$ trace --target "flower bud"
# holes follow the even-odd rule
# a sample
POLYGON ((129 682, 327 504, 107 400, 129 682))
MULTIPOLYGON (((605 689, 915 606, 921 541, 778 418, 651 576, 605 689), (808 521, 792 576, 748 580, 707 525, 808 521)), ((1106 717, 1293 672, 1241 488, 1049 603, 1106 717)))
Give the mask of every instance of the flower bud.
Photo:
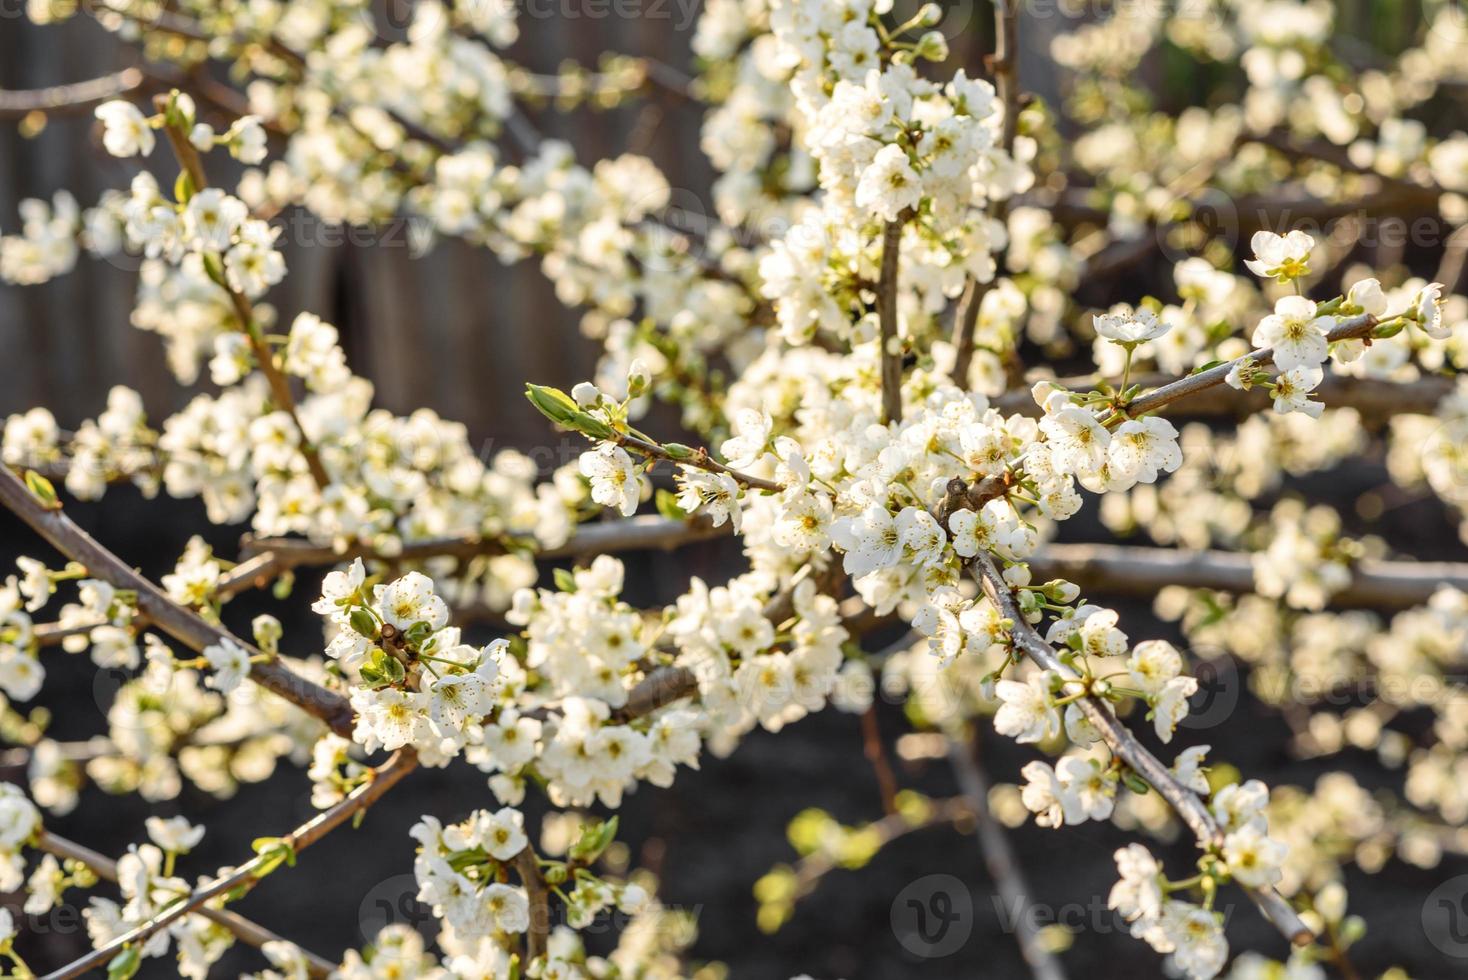
POLYGON ((946 38, 939 31, 929 31, 919 39, 915 52, 918 57, 935 62, 940 62, 948 58, 949 50, 946 38))
POLYGON ((1045 583, 1042 590, 1050 598, 1057 603, 1066 604, 1074 602, 1079 596, 1081 591, 1078 585, 1062 579, 1054 579, 1045 583))
POLYGON ((601 391, 592 383, 583 381, 573 386, 572 395, 576 404, 584 408, 589 408, 595 406, 601 398, 601 391))
POLYGON ((255 642, 260 648, 268 653, 274 653, 278 648, 278 644, 283 634, 283 629, 279 620, 271 614, 259 614, 252 622, 252 629, 255 642))
POLYGON ((569 426, 578 414, 576 403, 563 392, 555 388, 527 383, 526 390, 526 397, 538 410, 552 421, 569 426))
POLYGON ((637 398, 646 391, 651 381, 651 374, 646 365, 641 358, 635 358, 629 365, 627 383, 629 397, 637 398))

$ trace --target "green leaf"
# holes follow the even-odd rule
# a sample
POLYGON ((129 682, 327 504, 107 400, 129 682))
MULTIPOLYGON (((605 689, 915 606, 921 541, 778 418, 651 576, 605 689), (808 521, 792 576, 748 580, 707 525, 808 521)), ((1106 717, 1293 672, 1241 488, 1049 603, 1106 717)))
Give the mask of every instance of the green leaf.
POLYGON ((203 258, 203 263, 206 273, 212 281, 223 288, 229 289, 227 282, 223 265, 219 257, 212 253, 204 253, 203 258))
POLYGON ((569 569, 558 568, 553 571, 553 578, 559 590, 568 593, 573 593, 577 591, 577 588, 574 575, 569 569))
POLYGON ((1200 366, 1191 371, 1189 375, 1196 375, 1207 371, 1215 367, 1219 366, 1228 362, 1221 360, 1215 359, 1200 366))
POLYGON ((404 634, 404 640, 407 645, 418 648, 434 631, 428 622, 420 621, 412 624, 404 634))
POLYGON ((1122 775, 1123 781, 1130 790, 1139 795, 1146 795, 1150 790, 1150 786, 1140 775, 1129 769, 1124 771, 1122 775))
POLYGON ((655 495, 655 502, 658 513, 664 517, 673 520, 686 520, 689 515, 679 504, 676 494, 665 488, 658 488, 655 495))
POLYGON ((140 953, 137 947, 129 946, 116 955, 108 964, 107 971, 109 980, 127 980, 135 975, 140 965, 140 953))
POLYGON ((526 384, 526 397, 539 411, 553 421, 565 425, 570 425, 577 415, 581 414, 576 402, 569 395, 557 388, 532 384, 526 384))
POLYGON ((370 662, 363 664, 359 670, 359 676, 364 687, 370 690, 377 690, 389 684, 389 679, 383 671, 370 662))
POLYGON ((174 195, 177 202, 182 205, 187 205, 196 192, 187 170, 181 170, 174 183, 174 195))
POLYGON ((613 431, 606 423, 582 410, 569 395, 557 388, 527 384, 526 397, 542 414, 559 425, 579 431, 593 439, 607 439, 612 437, 613 431))
POLYGON ((406 669, 402 663, 396 658, 385 652, 383 654, 383 661, 389 675, 395 683, 402 682, 406 676, 406 669))
POLYGON ((598 824, 590 824, 583 828, 580 838, 569 850, 568 855, 571 859, 583 864, 592 864, 615 839, 619 821, 616 815, 609 820, 598 824))
POLYGON ((374 639, 378 634, 377 625, 375 619, 365 608, 357 607, 350 613, 349 620, 352 629, 360 635, 369 639, 374 639))
POLYGON ((600 420, 586 413, 582 412, 569 424, 591 438, 600 440, 609 439, 614 435, 613 429, 600 420))
POLYGON ((255 877, 262 878, 274 872, 283 864, 294 868, 296 857, 295 848, 283 838, 273 837, 256 838, 252 843, 252 848, 260 859, 254 871, 255 877))
POLYGON ((365 686, 374 690, 402 681, 406 674, 404 667, 397 659, 380 648, 374 648, 358 672, 365 686))
POLYGON ((59 510, 61 506, 53 485, 47 478, 32 470, 27 470, 24 475, 25 484, 32 494, 37 497, 47 510, 59 510))

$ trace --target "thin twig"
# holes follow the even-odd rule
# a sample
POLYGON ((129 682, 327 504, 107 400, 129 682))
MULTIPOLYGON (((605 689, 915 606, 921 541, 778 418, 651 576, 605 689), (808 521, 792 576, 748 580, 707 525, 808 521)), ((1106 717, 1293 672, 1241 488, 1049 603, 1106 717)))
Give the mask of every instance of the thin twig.
MULTIPOLYGON (((1028 562, 1037 579, 1062 578, 1103 594, 1148 597, 1169 585, 1245 594, 1255 590, 1254 566, 1250 554, 1214 550, 1192 551, 1107 544, 1046 544, 1028 562)), ((1401 561, 1363 559, 1350 565, 1351 583, 1330 597, 1331 607, 1398 609, 1424 604, 1441 588, 1454 588, 1468 593, 1468 563, 1401 561)))
POLYGON ((881 374, 882 422, 889 423, 900 421, 903 413, 901 388, 902 380, 902 354, 898 344, 897 295, 899 284, 899 258, 901 237, 906 218, 905 213, 895 220, 887 222, 883 229, 880 274, 877 290, 881 374))
POLYGON ((884 813, 891 814, 896 812, 897 781, 885 751, 876 714, 875 703, 861 715, 864 754, 872 767, 877 780, 884 813))
POLYGON ((988 803, 989 790, 987 780, 976 757, 978 747, 955 738, 950 740, 949 757, 961 790, 976 818, 978 842, 983 859, 1007 914, 1007 926, 1014 931, 1021 953, 1035 980, 1065 980, 1065 973, 1059 961, 1042 942, 1034 911, 1033 895, 1017 856, 1003 828, 990 811, 988 803))
MULTIPOLYGON (((66 980, 103 967, 128 946, 141 944, 180 917, 201 910, 208 902, 239 889, 247 890, 262 880, 256 874, 267 859, 267 855, 258 855, 239 867, 192 892, 188 897, 169 906, 135 928, 46 976, 43 980, 66 980)), ((417 767, 417 756, 411 749, 403 749, 394 754, 380 767, 372 771, 369 779, 339 802, 314 817, 283 838, 284 844, 298 854, 359 813, 370 807, 398 782, 417 767)))
MULTIPOLYGON (((1257 230, 1283 231, 1290 226, 1313 225, 1319 227, 1344 216, 1369 217, 1387 215, 1436 215, 1442 190, 1401 183, 1336 201, 1309 194, 1259 194, 1228 200, 1225 215, 1229 234, 1245 239, 1257 230)), ((1114 242, 1086 262, 1085 279, 1096 279, 1123 270, 1143 258, 1176 231, 1200 223, 1199 215, 1214 213, 1207 209, 1180 221, 1160 223, 1139 231, 1135 238, 1114 242)), ((1032 190, 1013 203, 1045 207, 1064 226, 1107 224, 1111 212, 1093 202, 1094 188, 1072 188, 1060 194, 1032 190)))
POLYGON ((686 465, 712 472, 728 475, 745 488, 772 493, 783 492, 785 485, 741 472, 713 459, 706 449, 700 447, 690 456, 675 456, 661 445, 628 433, 614 432, 607 440, 619 446, 630 449, 647 458, 664 460, 679 465, 686 465))
POLYGON ((965 287, 955 311, 954 328, 955 364, 952 376, 954 382, 967 390, 969 373, 975 346, 975 333, 977 321, 984 295, 988 292, 991 284, 982 284, 971 276, 965 281, 965 287))
MULTIPOLYGON (((1224 383, 1231 370, 1242 361, 1251 361, 1257 366, 1264 367, 1273 364, 1273 349, 1264 348, 1198 373, 1180 379, 1132 400, 1125 408, 1126 414, 1132 417, 1159 410, 1177 400, 1224 383)), ((1369 313, 1340 320, 1325 336, 1329 343, 1366 337, 1378 323, 1378 319, 1369 313)))
MULTIPOLYGON (((870 835, 878 849, 917 831, 943 826, 960 825, 973 818, 971 803, 965 797, 927 800, 925 813, 918 818, 902 813, 889 814, 862 827, 863 832, 870 835)), ((834 855, 828 850, 822 849, 803 857, 794 867, 797 899, 810 895, 826 875, 840 867, 834 855)))
MULTIPOLYGON (((308 973, 313 977, 326 977, 337 968, 335 964, 262 926, 232 911, 206 907, 199 910, 199 914, 224 927, 239 939, 258 949, 268 942, 285 942, 299 949, 305 958, 308 973)), ((36 848, 61 858, 78 861, 92 870, 99 877, 113 883, 119 881, 116 861, 96 851, 42 829, 35 842, 36 848)))
POLYGON ((341 549, 294 538, 275 537, 242 539, 241 550, 252 558, 230 572, 230 580, 242 575, 270 578, 297 567, 335 564, 360 557, 366 560, 408 562, 440 557, 470 558, 523 552, 544 560, 631 551, 672 549, 685 544, 729 535, 733 531, 729 524, 716 528, 704 519, 678 520, 651 515, 579 525, 564 545, 537 550, 535 540, 529 536, 486 537, 467 535, 412 541, 390 554, 360 543, 341 549))
POLYGON ((1327 922, 1325 926, 1327 938, 1327 957, 1341 975, 1342 980, 1360 980, 1360 975, 1351 961, 1345 947, 1340 940, 1338 931, 1332 923, 1327 922))
POLYGON ((133 93, 145 87, 148 81, 144 73, 135 66, 108 75, 84 81, 31 90, 0 90, 0 118, 19 118, 34 112, 57 114, 81 112, 103 102, 133 93))
POLYGON ((995 49, 992 61, 995 89, 1003 110, 1001 137, 1001 146, 1007 154, 1013 151, 1016 139, 1021 98, 1018 75, 1018 25, 1019 3, 1002 0, 995 4, 995 49))
MULTIPOLYGON (((300 419, 289 382, 275 365, 272 351, 260 331, 249 298, 222 280, 220 285, 228 295, 240 330, 247 339, 258 367, 267 380, 276 406, 290 417, 300 440, 299 449, 318 488, 325 490, 332 482, 300 419)), ((164 132, 180 165, 188 175, 196 193, 205 189, 209 185, 200 155, 181 126, 169 121, 168 108, 171 96, 161 94, 155 98, 155 105, 165 116, 164 132)))
MULTIPOLYGON (((1001 0, 995 4, 995 50, 991 60, 991 68, 1002 113, 1001 147, 1008 155, 1014 152, 1021 98, 1018 76, 1018 4, 1009 0, 1001 0)), ((976 323, 984 295, 991 284, 981 284, 971 275, 965 280, 965 287, 955 312, 953 339, 956 353, 953 381, 965 389, 974 349, 976 323)), ((1007 216, 1011 202, 1007 200, 993 202, 991 215, 1003 222, 1007 216)), ((1000 249, 995 256, 995 277, 1003 270, 1007 249, 1000 249)))
POLYGON ((1447 238, 1440 263, 1432 281, 1442 283, 1445 296, 1457 293, 1465 263, 1468 259, 1468 224, 1458 226, 1447 238))
MULTIPOLYGON (((258 650, 221 627, 209 623, 190 610, 177 605, 163 591, 90 536, 60 510, 49 509, 7 468, 0 467, 0 503, 18 516, 62 554, 86 567, 89 575, 136 593, 138 608, 154 626, 196 651, 228 641, 235 643, 254 656, 262 656, 258 650)), ((353 712, 347 699, 299 676, 275 659, 252 663, 250 676, 255 682, 325 722, 336 733, 351 739, 353 728, 353 712)))
MULTIPOLYGON (((1204 848, 1220 847, 1224 838, 1221 829, 1201 797, 1177 781, 1166 765, 1142 745, 1103 701, 1088 694, 1075 702, 1112 751, 1149 784, 1173 809, 1204 848)), ((973 562, 974 576, 1002 616, 1013 623, 1012 634, 1014 644, 1040 667, 1068 680, 1079 680, 1079 675, 1061 660, 1056 652, 1027 621, 1011 589, 990 557, 981 553, 973 562)), ((1286 900, 1271 887, 1245 890, 1264 916, 1292 943, 1303 946, 1313 942, 1313 934, 1286 900)))
MULTIPOLYGON (((1111 544, 1047 543, 1028 561, 1038 578, 1064 578, 1108 594, 1150 595, 1166 584, 1241 593, 1253 591, 1252 559, 1248 554, 1215 550, 1191 551, 1111 544)), ((338 553, 332 547, 289 538, 246 539, 242 548, 253 556, 222 577, 218 592, 231 595, 261 577, 268 579, 296 567, 333 564, 357 557, 381 561, 419 561, 446 556, 461 558, 509 552, 498 539, 451 537, 408 544, 396 556, 378 552, 363 544, 338 553)), ((1363 559, 1352 564, 1352 583, 1332 597, 1333 604, 1352 607, 1398 608, 1424 603, 1440 585, 1468 590, 1468 563, 1363 559)), ((685 543, 730 536, 733 528, 645 515, 627 519, 582 525, 564 545, 534 554, 546 559, 634 550, 673 548, 685 543)), ((88 632, 100 623, 66 629, 57 624, 40 624, 33 631, 42 644, 60 641, 64 636, 88 632)))
MULTIPOLYGON (((1366 417, 1378 421, 1404 414, 1434 414, 1439 402, 1455 390, 1456 378, 1432 374, 1412 381, 1395 381, 1327 373, 1312 395, 1329 408, 1353 408, 1366 417)), ((1224 389, 1194 392, 1181 414, 1189 417, 1244 416, 1256 412, 1266 400, 1264 389, 1257 388, 1247 392, 1224 389)), ((1009 390, 991 401, 1002 412, 1037 417, 1043 414, 1028 388, 1009 390)), ((1088 392, 1096 387, 1098 375, 1057 378, 1053 383, 1074 392, 1088 392)), ((1177 380, 1171 375, 1151 373, 1132 376, 1132 381, 1144 388, 1157 388, 1177 380)))

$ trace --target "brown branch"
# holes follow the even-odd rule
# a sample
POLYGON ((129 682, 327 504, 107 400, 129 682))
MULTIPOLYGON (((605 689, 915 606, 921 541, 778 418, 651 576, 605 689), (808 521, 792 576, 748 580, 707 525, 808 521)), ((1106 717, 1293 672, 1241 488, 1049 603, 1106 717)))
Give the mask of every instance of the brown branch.
MULTIPOLYGON (((1328 408, 1353 408, 1369 419, 1380 421, 1402 414, 1434 414, 1440 401, 1456 388, 1456 378, 1440 375, 1430 375, 1411 381, 1394 381, 1328 373, 1313 393, 1328 408)), ((1193 417, 1229 416, 1242 417, 1252 414, 1269 404, 1262 387, 1245 392, 1222 387, 1195 392, 1178 414, 1193 417)), ((1008 391, 994 399, 993 404, 1005 413, 1038 417, 1044 414, 1026 388, 1008 391)), ((1095 388, 1098 376, 1056 378, 1055 383, 1071 391, 1086 392, 1095 388)), ((1176 380, 1173 376, 1154 373, 1132 377, 1143 389, 1159 388, 1176 380)))
POLYGON ((897 219, 886 223, 883 229, 880 274, 877 290, 877 301, 879 321, 880 371, 882 402, 882 422, 887 423, 900 421, 903 413, 901 388, 902 380, 902 355, 898 345, 897 298, 899 283, 899 256, 902 231, 907 219, 907 211, 897 219))
MULTIPOLYGON (((1018 3, 1001 0, 995 4, 995 50, 990 61, 996 92, 1002 107, 1001 149, 1012 155, 1016 137, 1021 98, 1018 76, 1018 3)), ((965 390, 974 349, 974 334, 983 297, 990 287, 969 276, 955 313, 953 336, 956 353, 953 381, 965 390)), ((1001 221, 1007 216, 1010 202, 1005 200, 993 203, 991 213, 1001 221)), ((1006 247, 995 255, 995 276, 999 275, 1005 264, 1006 247)))
POLYGON ((1457 294, 1465 263, 1468 259, 1468 224, 1458 226, 1447 238, 1443 253, 1436 273, 1431 281, 1442 283, 1444 295, 1457 294))
MULTIPOLYGON (((1224 835, 1202 798, 1178 782, 1165 764, 1144 747, 1118 719, 1107 704, 1094 696, 1087 695, 1075 702, 1112 751, 1158 792, 1205 849, 1221 846, 1224 835)), ((973 562, 973 575, 1004 618, 1012 622, 1013 643, 1038 666, 1067 680, 1079 680, 1079 675, 1061 660, 1056 652, 1027 621, 1011 589, 988 554, 980 554, 973 562)), ((1313 942, 1313 935, 1286 900, 1270 886, 1262 889, 1244 888, 1263 915, 1292 943, 1303 946, 1313 942)))
MULTIPOLYGON (((234 870, 195 890, 190 896, 169 906, 135 928, 46 976, 43 980, 66 980, 106 966, 116 955, 129 946, 139 945, 180 917, 200 910, 210 901, 238 889, 249 890, 262 879, 256 875, 268 858, 264 855, 258 855, 234 870)), ((284 837, 281 841, 298 854, 359 813, 365 811, 418 765, 416 754, 409 748, 395 753, 380 767, 372 771, 368 780, 330 808, 320 813, 284 837)))
POLYGON ((966 279, 964 290, 955 311, 953 332, 955 352, 955 363, 952 375, 953 382, 967 390, 969 372, 975 347, 975 334, 978 316, 984 295, 988 292, 989 284, 981 284, 971 276, 966 279))
MULTIPOLYGON (((1028 563, 1038 579, 1061 578, 1102 594, 1147 597, 1169 585, 1245 594, 1255 590, 1252 556, 1242 553, 1218 551, 1191 551, 1106 544, 1050 544, 1042 547, 1028 563)), ((1350 585, 1330 597, 1332 607, 1401 608, 1424 604, 1440 588, 1455 588, 1468 593, 1468 563, 1401 561, 1364 559, 1352 564, 1350 585)))
MULTIPOLYGON (((1147 598, 1169 584, 1243 594, 1254 591, 1252 560, 1248 554, 1215 550, 1193 551, 1099 543, 1051 543, 1043 545, 1028 562, 1039 579, 1063 578, 1101 594, 1147 598)), ((1351 564, 1352 582, 1330 598, 1334 607, 1393 609, 1421 605, 1441 586, 1468 591, 1468 563, 1364 559, 1351 564)), ((684 535, 685 523, 657 517, 643 517, 586 526, 581 533, 594 536, 582 543, 580 535, 561 548, 547 550, 536 557, 552 558, 582 553, 608 553, 640 547, 671 547, 677 542, 718 538, 732 533, 728 526, 700 529, 693 536, 684 535)), ((294 567, 340 562, 355 557, 391 560, 368 549, 354 549, 341 556, 328 548, 290 539, 259 539, 256 544, 273 546, 235 567, 221 579, 216 593, 225 597, 262 584, 294 567)), ((632 701, 621 711, 635 718, 696 691, 696 684, 683 668, 672 668, 666 673, 657 670, 631 692, 632 701), (634 703, 645 699, 647 706, 634 708, 634 703)), ((405 552, 401 560, 503 553, 492 540, 442 539, 405 552)), ((68 637, 87 635, 103 621, 74 626, 46 623, 33 627, 33 637, 40 647, 58 644, 68 637)), ((860 621, 844 624, 855 634, 864 630, 869 609, 857 599, 850 613, 860 621)), ((136 628, 148 622, 141 614, 132 621, 136 628)))
MULTIPOLYGON (((221 576, 216 585, 215 595, 226 599, 252 588, 261 587, 285 571, 268 552, 239 563, 221 576)), ((57 622, 37 624, 32 628, 32 639, 39 646, 43 647, 62 644, 67 638, 88 637, 93 630, 108 625, 108 621, 100 619, 86 623, 67 625, 57 622)), ((148 616, 138 611, 129 624, 136 633, 149 624, 148 616)))
POLYGON ((1007 153, 1012 152, 1016 140, 1021 99, 1018 75, 1018 24, 1019 4, 1014 2, 1000 2, 995 4, 995 49, 992 60, 992 69, 996 93, 1003 108, 1001 146, 1007 153))
POLYGON ((1058 960, 1043 943, 1035 916, 1033 894, 1016 854, 1003 828, 992 814, 988 804, 989 790, 987 780, 977 758, 977 745, 951 738, 949 757, 961 790, 976 818, 978 843, 982 857, 994 883, 997 895, 1004 905, 1007 920, 1004 925, 1013 930, 1022 955, 1036 980, 1065 980, 1065 973, 1058 960))
MULTIPOLYGON (((1245 360, 1252 360, 1256 366, 1264 367, 1273 364, 1273 349, 1265 348, 1252 351, 1242 357, 1172 382, 1133 400, 1126 407, 1126 414, 1132 417, 1162 409, 1177 400, 1223 384, 1233 367, 1245 360)), ((1340 320, 1326 335, 1329 342, 1366 338, 1378 323, 1377 317, 1368 314, 1340 320)))
MULTIPOLYGON (((314 481, 319 489, 325 490, 332 481, 300 420, 288 380, 275 366, 272 353, 256 322, 249 299, 233 288, 222 275, 218 285, 228 294, 240 330, 247 339, 259 368, 267 380, 276 406, 289 416, 300 439, 300 450, 314 481)), ((208 183, 200 155, 183 128, 169 120, 168 110, 172 96, 161 94, 155 97, 155 105, 165 116, 164 132, 179 164, 188 175, 196 193, 206 188, 208 183)))
MULTIPOLYGON (((669 665, 652 670, 629 692, 626 704, 612 712, 610 721, 614 724, 624 724, 683 698, 699 694, 698 677, 687 667, 669 665)), ((794 614, 793 596, 795 591, 793 586, 780 591, 768 601, 762 611, 765 618, 777 626, 794 614)), ((818 587, 827 592, 833 578, 842 575, 838 565, 834 565, 824 574, 831 577, 817 577, 818 587)), ((543 719, 557 709, 542 706, 524 714, 543 719)), ((672 649, 665 640, 660 649, 672 649)))
MULTIPOLYGON (((1327 222, 1346 217, 1437 215, 1441 190, 1402 183, 1343 199, 1330 200, 1307 194, 1262 194, 1233 198, 1225 195, 1222 202, 1199 202, 1209 205, 1205 213, 1216 218, 1219 227, 1204 228, 1208 234, 1220 238, 1245 240, 1257 230, 1281 231, 1302 225, 1324 226, 1327 222)), ((1114 242, 1087 260, 1083 278, 1094 279, 1114 274, 1142 260, 1173 233, 1200 223, 1193 217, 1152 225, 1136 238, 1114 242)), ((1110 209, 1094 204, 1095 188, 1073 188, 1058 195, 1043 190, 1027 192, 1018 201, 1048 209, 1058 221, 1069 227, 1081 224, 1106 225, 1110 209)))
POLYGON ((877 780, 884 813, 889 815, 896 812, 896 797, 898 790, 898 785, 884 747, 875 710, 874 703, 861 716, 864 755, 872 767, 877 780))
POLYGON ((686 465, 712 472, 728 475, 745 488, 774 493, 783 492, 784 485, 735 470, 713 459, 706 449, 700 447, 689 457, 674 456, 662 445, 628 433, 614 432, 607 440, 617 445, 634 451, 647 458, 664 460, 679 465, 686 465))
POLYGON ((670 666, 657 669, 650 673, 630 691, 626 704, 612 712, 610 722, 614 724, 624 724, 683 698, 696 695, 699 690, 696 675, 686 667, 670 666))
MULTIPOLYGON (((629 692, 627 704, 612 713, 613 722, 620 724, 648 714, 672 702, 699 694, 698 677, 688 668, 680 666, 665 666, 652 671, 629 692)), ((771 597, 762 609, 762 615, 777 628, 795 614, 794 599, 795 587, 793 583, 771 597)), ((832 563, 825 572, 817 573, 814 578, 818 590, 829 595, 839 581, 845 580, 839 564, 832 563)))
POLYGON ((52 114, 79 113, 108 100, 132 94, 146 87, 149 79, 135 66, 114 73, 85 81, 30 90, 0 90, 0 118, 21 118, 33 112, 52 114))
MULTIPOLYGON (((239 939, 258 949, 268 942, 285 942, 300 949, 305 959, 310 976, 324 978, 336 970, 336 965, 262 926, 232 911, 204 907, 198 913, 224 927, 239 939)), ((113 883, 118 881, 117 863, 98 852, 42 829, 35 842, 35 848, 60 858, 78 861, 92 870, 99 877, 113 883)))
POLYGON ((529 907, 530 923, 527 932, 527 964, 546 954, 550 928, 549 889, 540 869, 536 854, 528 844, 512 860, 526 890, 529 907))
POLYGON ((303 539, 279 537, 242 539, 241 551, 252 558, 229 573, 231 578, 247 574, 257 579, 273 577, 296 567, 334 564, 360 557, 366 560, 405 562, 441 557, 469 558, 525 552, 536 558, 551 560, 586 555, 645 550, 669 550, 688 543, 728 536, 733 530, 729 524, 716 528, 703 519, 677 520, 650 515, 610 521, 586 523, 577 527, 568 541, 558 547, 535 550, 535 540, 531 536, 484 537, 469 535, 406 542, 399 551, 389 554, 359 543, 340 550, 330 545, 319 545, 303 539))
MULTIPOLYGON (((175 604, 163 591, 99 543, 60 510, 50 510, 7 468, 0 467, 0 503, 13 512, 62 554, 86 567, 89 574, 118 588, 136 591, 138 607, 149 623, 195 651, 227 641, 234 642, 256 657, 261 652, 221 627, 209 623, 190 610, 175 604)), ((347 699, 295 674, 276 660, 251 664, 250 679, 325 722, 335 733, 351 739, 353 728, 353 712, 347 699)))
MULTIPOLYGON (((110 624, 105 620, 98 620, 82 624, 64 626, 59 622, 36 624, 32 630, 32 640, 40 647, 58 645, 71 638, 78 637, 89 637, 93 630, 110 624)), ((141 626, 140 620, 146 622, 141 615, 133 618, 133 626, 141 626)))

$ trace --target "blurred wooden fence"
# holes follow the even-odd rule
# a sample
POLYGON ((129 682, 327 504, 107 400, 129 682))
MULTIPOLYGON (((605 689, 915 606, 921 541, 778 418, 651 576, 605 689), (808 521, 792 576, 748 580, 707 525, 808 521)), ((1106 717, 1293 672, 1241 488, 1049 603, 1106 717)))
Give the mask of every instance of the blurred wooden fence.
MULTIPOLYGON (((589 376, 595 363, 595 346, 577 333, 578 313, 561 306, 534 260, 506 268, 488 252, 443 240, 426 257, 411 258, 404 234, 356 230, 342 244, 294 240, 287 246, 288 278, 270 294, 285 323, 302 309, 316 312, 340 326, 350 362, 376 384, 379 404, 402 412, 424 405, 468 424, 477 444, 543 445, 547 429, 518 394, 526 379, 565 384, 589 376)), ((108 387, 122 382, 139 389, 155 419, 176 408, 192 395, 175 384, 164 365, 159 338, 128 326, 136 267, 129 259, 111 264, 83 257, 77 271, 43 287, 0 287, 0 415, 44 403, 67 425, 101 409, 108 387)), ((550 71, 567 59, 592 67, 604 50, 646 54, 672 65, 687 66, 694 0, 522 0, 521 37, 511 55, 532 70, 550 71), (646 17, 610 16, 608 11, 646 11, 646 17)), ((126 188, 133 162, 112 160, 99 147, 90 115, 55 117, 37 138, 21 139, 12 123, 0 124, 0 230, 15 231, 17 201, 69 188, 86 207, 107 187, 126 188)), ((633 149, 651 155, 678 186, 706 199, 711 173, 697 145, 701 112, 688 103, 662 99, 607 113, 580 111, 568 118, 542 112, 536 120, 546 134, 570 139, 587 161, 633 149)), ((62 25, 39 27, 15 16, 21 4, 0 2, 0 89, 29 89, 87 79, 126 66, 133 54, 84 15, 62 25)), ((956 0, 944 23, 957 62, 977 73, 992 42, 988 0, 956 0)), ((1049 95, 1055 79, 1032 62, 1053 26, 1042 22, 1027 32, 1025 85, 1049 95)))

